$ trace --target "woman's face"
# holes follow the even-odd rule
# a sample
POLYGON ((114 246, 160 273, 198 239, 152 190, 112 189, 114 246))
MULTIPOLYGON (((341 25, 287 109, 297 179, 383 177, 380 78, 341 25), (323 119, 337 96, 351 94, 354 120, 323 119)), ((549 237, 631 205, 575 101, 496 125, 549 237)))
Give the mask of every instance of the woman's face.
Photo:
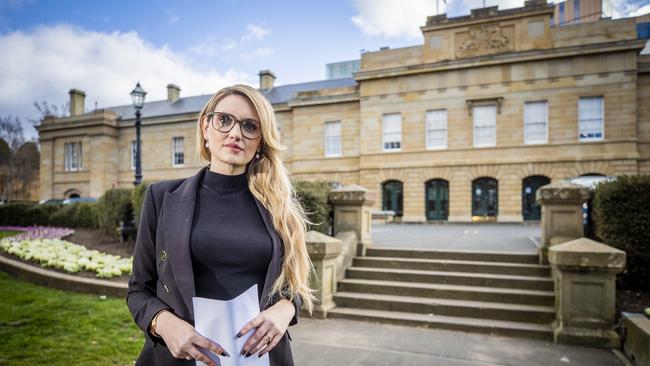
MULTIPOLYGON (((213 115, 211 119, 203 116, 202 125, 204 137, 207 141, 211 156, 211 169, 219 173, 231 175, 242 174, 245 170, 246 164, 252 160, 261 142, 261 126, 258 114, 245 97, 238 95, 227 95, 220 100, 215 107, 213 112, 225 113, 233 116, 240 121, 245 121, 243 126, 234 120, 230 120, 231 128, 229 132, 222 132, 216 129, 228 123, 230 118, 225 115, 213 115), (247 137, 255 134, 251 122, 257 122, 258 136, 254 138, 247 137), (246 129, 246 135, 243 134, 242 128, 246 129)), ((226 130, 230 127, 221 129, 226 130)))

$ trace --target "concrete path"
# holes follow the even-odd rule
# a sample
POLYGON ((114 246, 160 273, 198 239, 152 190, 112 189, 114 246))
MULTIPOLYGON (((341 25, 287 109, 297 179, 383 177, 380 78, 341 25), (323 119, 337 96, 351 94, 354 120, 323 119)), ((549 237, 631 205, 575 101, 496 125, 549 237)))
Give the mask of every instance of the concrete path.
POLYGON ((575 365, 596 366, 623 365, 612 351, 607 350, 559 345, 550 342, 449 331, 364 322, 341 319, 329 319, 323 320, 301 317, 298 324, 289 328, 293 340, 291 344, 296 365, 322 366, 337 365, 353 366, 358 365, 425 366, 495 366, 499 365, 526 366, 564 366, 575 365))
POLYGON ((493 251, 509 251, 537 253, 537 244, 540 240, 541 230, 539 225, 519 224, 502 224, 488 223, 466 224, 461 223, 425 224, 392 224, 373 224, 371 230, 374 246, 379 248, 384 247, 391 247, 430 250, 470 250, 493 251))

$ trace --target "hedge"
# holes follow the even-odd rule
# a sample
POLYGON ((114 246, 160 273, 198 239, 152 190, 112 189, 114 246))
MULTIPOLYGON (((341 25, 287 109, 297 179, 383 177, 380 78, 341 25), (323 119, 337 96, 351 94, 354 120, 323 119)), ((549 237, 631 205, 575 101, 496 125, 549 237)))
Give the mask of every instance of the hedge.
POLYGON ((595 189, 592 203, 596 236, 604 243, 623 250, 627 253, 626 270, 620 278, 620 286, 627 289, 650 290, 650 236, 650 175, 622 175, 613 181, 600 183, 595 189))
POLYGON ((131 199, 132 192, 132 188, 114 188, 106 191, 99 199, 97 204, 98 212, 97 218, 98 220, 98 227, 107 233, 113 235, 117 235, 116 228, 118 228, 121 220, 127 223, 133 220, 133 207, 131 199))
POLYGON ((308 230, 315 230, 330 236, 329 213, 331 209, 328 199, 328 193, 330 189, 329 183, 322 181, 311 182, 307 181, 297 181, 293 183, 296 190, 297 197, 307 214, 308 219, 314 223, 314 225, 308 225, 308 230))

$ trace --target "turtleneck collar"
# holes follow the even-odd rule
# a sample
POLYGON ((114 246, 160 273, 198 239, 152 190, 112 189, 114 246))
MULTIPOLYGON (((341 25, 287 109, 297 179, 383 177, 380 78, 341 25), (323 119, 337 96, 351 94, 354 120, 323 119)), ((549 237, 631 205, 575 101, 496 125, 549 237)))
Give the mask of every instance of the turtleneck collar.
POLYGON ((203 181, 203 185, 208 188, 215 190, 224 191, 240 191, 246 189, 248 185, 246 174, 246 172, 236 175, 227 175, 211 171, 208 166, 206 170, 205 175, 203 181))

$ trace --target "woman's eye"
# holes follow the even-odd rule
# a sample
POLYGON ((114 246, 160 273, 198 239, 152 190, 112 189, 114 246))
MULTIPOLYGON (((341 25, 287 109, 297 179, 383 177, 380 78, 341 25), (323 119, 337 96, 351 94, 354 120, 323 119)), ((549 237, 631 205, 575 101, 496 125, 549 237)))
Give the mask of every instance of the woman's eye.
POLYGON ((254 122, 250 121, 245 121, 244 124, 244 128, 245 128, 250 131, 254 131, 257 130, 257 126, 254 122))
POLYGON ((219 123, 220 121, 221 125, 226 126, 230 125, 232 123, 232 119, 228 116, 224 115, 220 115, 222 116, 219 116, 219 123))

